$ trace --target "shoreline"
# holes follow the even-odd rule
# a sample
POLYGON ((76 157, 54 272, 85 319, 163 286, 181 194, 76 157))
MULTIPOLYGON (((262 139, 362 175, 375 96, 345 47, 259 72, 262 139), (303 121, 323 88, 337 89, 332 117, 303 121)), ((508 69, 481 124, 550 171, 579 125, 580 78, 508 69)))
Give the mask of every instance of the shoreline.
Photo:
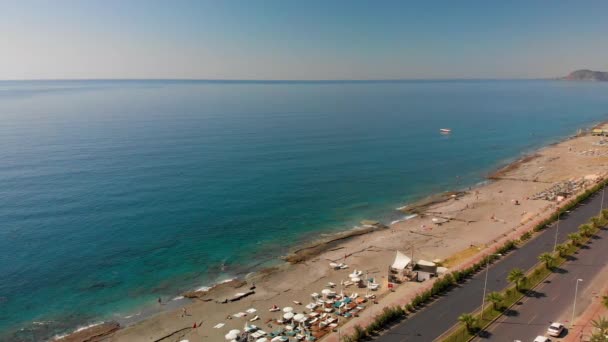
MULTIPOLYGON (((185 298, 196 298, 191 300, 184 300, 186 305, 201 301, 213 301, 209 297, 220 297, 225 292, 243 288, 252 279, 261 280, 297 264, 304 264, 309 260, 317 258, 322 254, 330 252, 335 252, 337 248, 353 240, 372 236, 382 228, 369 228, 353 229, 330 234, 323 238, 310 241, 293 247, 290 254, 277 257, 279 264, 275 266, 259 269, 253 272, 248 272, 243 276, 238 276, 234 279, 217 283, 200 292, 201 288, 183 293, 185 298)), ((502 180, 510 181, 511 179, 503 177, 523 166, 537 160, 543 150, 571 141, 580 136, 576 134, 561 139, 557 142, 550 143, 537 149, 533 155, 525 154, 504 166, 500 167, 483 181, 474 186, 466 187, 470 191, 451 191, 433 194, 399 208, 397 211, 406 215, 414 213, 419 216, 404 220, 400 219, 389 223, 388 230, 407 221, 419 221, 430 215, 426 212, 434 207, 456 202, 466 195, 471 195, 473 190, 484 188, 502 180)), ((165 309, 141 318, 125 326, 121 326, 119 331, 123 331, 127 328, 167 312, 165 309)), ((82 335, 88 330, 80 328, 75 332, 69 333, 59 341, 77 341, 74 335, 82 335)), ((97 330, 107 322, 100 322, 98 326, 91 328, 97 330)), ((601 127, 603 123, 590 125, 586 127, 601 127)), ((113 334, 118 330, 114 329, 107 334, 113 334)))

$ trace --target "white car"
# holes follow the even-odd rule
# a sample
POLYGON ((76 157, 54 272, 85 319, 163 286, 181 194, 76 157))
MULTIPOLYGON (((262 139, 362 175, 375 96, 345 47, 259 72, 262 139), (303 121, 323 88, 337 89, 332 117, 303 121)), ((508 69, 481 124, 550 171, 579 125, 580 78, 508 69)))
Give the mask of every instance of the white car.
POLYGON ((541 337, 540 335, 536 337, 533 342, 551 342, 551 341, 548 337, 542 336, 541 337))
POLYGON ((558 322, 553 322, 549 327, 547 331, 548 335, 555 337, 559 337, 561 335, 565 328, 564 325, 558 322))

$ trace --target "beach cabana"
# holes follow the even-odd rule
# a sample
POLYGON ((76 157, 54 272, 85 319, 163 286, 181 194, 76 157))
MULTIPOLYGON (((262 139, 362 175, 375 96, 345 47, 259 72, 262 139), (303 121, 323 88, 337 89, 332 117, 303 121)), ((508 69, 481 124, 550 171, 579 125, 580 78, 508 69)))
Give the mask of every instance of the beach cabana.
POLYGON ((391 268, 397 271, 401 271, 405 270, 407 266, 411 263, 411 258, 410 258, 403 253, 397 250, 396 254, 395 259, 392 265, 391 264, 391 268))

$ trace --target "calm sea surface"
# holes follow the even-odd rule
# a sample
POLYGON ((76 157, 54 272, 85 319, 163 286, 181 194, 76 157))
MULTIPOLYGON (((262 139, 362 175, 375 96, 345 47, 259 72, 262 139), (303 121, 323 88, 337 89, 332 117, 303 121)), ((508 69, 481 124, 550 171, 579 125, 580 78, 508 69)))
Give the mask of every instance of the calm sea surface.
POLYGON ((183 290, 205 286, 271 263, 294 245, 324 233, 350 228, 362 219, 392 220, 396 214, 394 208, 429 194, 475 184, 496 167, 538 147, 557 140, 608 117, 608 83, 584 83, 553 81, 442 81, 291 83, 285 82, 137 81, 0 81, 0 340, 39 340, 89 323, 131 315, 154 303, 159 296, 169 300, 183 290), (438 129, 446 127, 454 130, 450 136, 441 136, 438 129))

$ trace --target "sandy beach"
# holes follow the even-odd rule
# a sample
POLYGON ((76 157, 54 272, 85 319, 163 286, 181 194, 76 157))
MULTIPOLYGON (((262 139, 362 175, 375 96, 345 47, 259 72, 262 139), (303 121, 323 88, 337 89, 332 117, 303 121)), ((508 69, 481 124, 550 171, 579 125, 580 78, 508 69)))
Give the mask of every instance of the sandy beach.
MULTIPOLYGON (((442 259, 449 269, 468 262, 482 254, 489 246, 523 231, 541 218, 551 214, 561 199, 555 195, 557 187, 573 196, 605 176, 608 164, 608 138, 584 134, 544 148, 496 172, 487 184, 445 196, 444 200, 428 204, 417 209, 418 217, 395 223, 385 229, 371 229, 360 234, 345 233, 331 243, 316 242, 310 252, 293 255, 283 265, 256 273, 245 279, 222 284, 207 292, 198 293, 192 304, 185 306, 185 313, 181 308, 161 313, 130 326, 116 330, 115 325, 109 334, 98 331, 95 340, 120 341, 225 341, 224 336, 232 329, 242 330, 246 323, 254 324, 268 332, 280 327, 276 322, 284 312, 270 312, 269 308, 274 305, 283 308, 287 306, 293 307, 295 312, 311 311, 303 307, 310 302, 312 293, 320 293, 330 281, 338 285, 333 289, 339 294, 341 281, 348 280, 348 274, 358 269, 381 284, 376 293, 378 304, 368 301, 359 316, 346 321, 341 331, 348 331, 356 324, 363 324, 383 308, 395 303, 404 304, 411 296, 427 286, 429 282, 407 282, 399 285, 395 292, 388 291, 387 271, 398 250, 414 258, 428 260, 442 259), (238 301, 223 303, 238 293, 245 293, 254 292, 238 301), (328 266, 330 262, 346 263, 347 269, 335 270, 328 266), (248 315, 241 317, 232 316, 241 312, 248 315), (249 322, 254 316, 259 316, 258 320, 249 322), (247 313, 247 309, 256 309, 251 313, 247 313), (437 225, 438 220, 446 222, 437 225)), ((350 286, 342 290, 348 294, 356 292, 363 296, 367 291, 350 286)), ((76 341, 86 340, 81 331, 79 336, 68 336, 63 340, 76 341)), ((337 342, 337 333, 332 333, 322 339, 337 342)))

